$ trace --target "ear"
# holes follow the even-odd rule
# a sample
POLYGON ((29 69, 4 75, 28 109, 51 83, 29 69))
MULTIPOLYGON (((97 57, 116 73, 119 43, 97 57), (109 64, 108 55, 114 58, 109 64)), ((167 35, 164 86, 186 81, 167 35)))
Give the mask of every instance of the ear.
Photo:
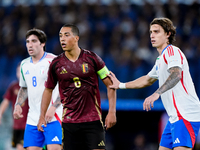
POLYGON ((167 35, 168 39, 170 37, 171 33, 172 32, 168 32, 167 35))
POLYGON ((41 46, 44 47, 45 45, 45 43, 41 43, 41 46))
POLYGON ((78 42, 79 38, 79 36, 75 36, 76 41, 78 42))

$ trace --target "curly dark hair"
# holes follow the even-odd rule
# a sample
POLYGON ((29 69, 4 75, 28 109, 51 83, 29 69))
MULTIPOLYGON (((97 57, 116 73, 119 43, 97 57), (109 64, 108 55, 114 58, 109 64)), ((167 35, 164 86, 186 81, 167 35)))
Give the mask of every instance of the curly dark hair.
POLYGON ((171 20, 167 18, 155 18, 150 24, 150 26, 154 24, 157 24, 161 26, 167 34, 171 33, 168 39, 169 39, 169 44, 173 44, 171 43, 175 42, 176 28, 173 24, 171 20))

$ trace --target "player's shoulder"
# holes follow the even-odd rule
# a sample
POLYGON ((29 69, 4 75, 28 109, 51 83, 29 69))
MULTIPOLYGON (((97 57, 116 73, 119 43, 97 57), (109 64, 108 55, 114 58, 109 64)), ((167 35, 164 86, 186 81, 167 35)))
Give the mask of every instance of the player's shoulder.
POLYGON ((45 58, 55 59, 53 58, 57 57, 55 54, 46 52, 46 54, 45 58))
POLYGON ((180 50, 180 48, 174 45, 169 45, 167 48, 168 53, 170 51, 171 52, 172 51, 176 51, 180 50))
POLYGON ((9 85, 9 87, 13 87, 18 86, 19 82, 18 80, 13 80, 9 85))
POLYGON ((172 45, 170 46, 174 49, 172 50, 180 50, 180 48, 174 45, 172 45))
POLYGON ((84 55, 85 54, 93 56, 97 56, 95 55, 97 54, 89 50, 85 49, 81 49, 84 55))
POLYGON ((167 54, 169 57, 172 56, 173 56, 179 53, 180 52, 181 52, 180 48, 179 48, 176 46, 169 44, 171 45, 168 45, 165 49, 163 53, 167 54))
POLYGON ((82 53, 88 57, 97 58, 99 59, 101 57, 99 56, 94 52, 90 51, 91 50, 82 49, 82 53))
POLYGON ((60 54, 53 58, 52 63, 58 62, 59 61, 65 57, 64 52, 60 54))
POLYGON ((22 66, 27 63, 30 63, 31 61, 31 57, 28 57, 24 59, 21 61, 21 66, 22 66))
POLYGON ((43 56, 44 58, 44 60, 51 61, 56 57, 56 55, 52 53, 45 52, 45 55, 43 56))

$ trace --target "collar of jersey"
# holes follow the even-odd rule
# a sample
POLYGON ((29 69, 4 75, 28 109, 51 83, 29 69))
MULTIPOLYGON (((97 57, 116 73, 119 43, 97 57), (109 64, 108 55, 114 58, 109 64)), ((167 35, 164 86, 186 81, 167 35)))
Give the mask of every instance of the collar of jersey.
MULTIPOLYGON (((44 54, 40 60, 38 61, 40 61, 46 57, 47 53, 48 52, 44 52, 44 54)), ((31 63, 33 63, 32 58, 30 60, 31 63)))
POLYGON ((162 55, 165 50, 166 50, 168 46, 171 46, 171 44, 170 44, 166 46, 163 50, 161 54, 162 55))

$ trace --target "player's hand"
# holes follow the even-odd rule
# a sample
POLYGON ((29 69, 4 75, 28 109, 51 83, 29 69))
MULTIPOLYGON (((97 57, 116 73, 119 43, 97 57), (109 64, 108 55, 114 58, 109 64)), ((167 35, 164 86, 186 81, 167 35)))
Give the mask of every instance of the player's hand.
POLYGON ((117 121, 116 117, 116 113, 114 112, 108 112, 108 113, 105 120, 105 126, 106 130, 107 130, 115 125, 117 121))
POLYGON ((51 121, 55 113, 56 109, 56 107, 52 106, 47 110, 45 117, 45 119, 47 123, 51 121))
POLYGON ((17 106, 16 104, 13 112, 13 115, 14 119, 19 119, 23 117, 22 113, 22 109, 20 105, 18 104, 17 106))
POLYGON ((156 101, 159 97, 160 95, 157 93, 153 93, 152 95, 146 98, 143 104, 143 110, 149 111, 149 109, 150 111, 152 107, 153 108, 154 107, 153 103, 154 105, 154 101, 156 101))
POLYGON ((44 132, 43 126, 44 127, 46 127, 46 122, 44 117, 40 116, 37 126, 38 131, 44 132))
POLYGON ((114 73, 110 71, 110 72, 111 73, 106 75, 111 79, 113 84, 109 86, 109 88, 118 89, 119 89, 119 86, 120 82, 116 77, 114 73))

